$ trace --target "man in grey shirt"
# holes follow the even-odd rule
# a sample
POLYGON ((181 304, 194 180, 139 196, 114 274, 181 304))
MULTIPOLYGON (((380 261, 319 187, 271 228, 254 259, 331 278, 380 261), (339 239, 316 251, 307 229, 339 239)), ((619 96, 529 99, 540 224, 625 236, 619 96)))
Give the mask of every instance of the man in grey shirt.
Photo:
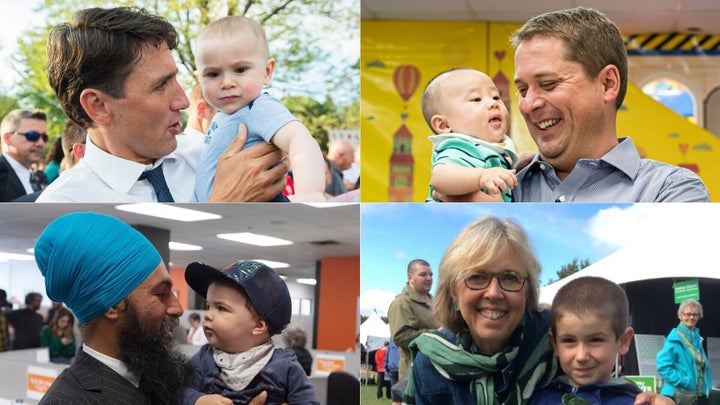
POLYGON ((618 138, 616 127, 617 112, 622 104, 627 88, 627 54, 621 34, 615 25, 602 14, 592 9, 577 8, 546 13, 533 18, 511 36, 511 41, 515 49, 515 81, 519 94, 519 108, 540 153, 518 173, 518 187, 512 191, 514 200, 524 202, 652 202, 675 201, 709 201, 709 194, 701 179, 690 170, 647 159, 641 159, 630 138, 618 138))

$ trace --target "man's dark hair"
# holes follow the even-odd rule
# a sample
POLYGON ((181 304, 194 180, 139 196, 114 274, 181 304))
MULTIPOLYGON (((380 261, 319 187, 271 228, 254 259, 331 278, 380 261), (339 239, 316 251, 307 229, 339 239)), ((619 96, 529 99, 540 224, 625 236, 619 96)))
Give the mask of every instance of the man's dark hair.
POLYGON ((108 8, 89 8, 76 12, 71 21, 54 27, 48 37, 47 46, 48 61, 47 68, 48 79, 66 115, 71 119, 84 128, 92 127, 92 121, 80 104, 80 95, 84 89, 93 88, 100 90, 115 98, 124 98, 125 82, 148 47, 160 48, 165 43, 170 50, 176 48, 178 41, 177 33, 172 25, 164 18, 150 14, 144 9, 129 7, 108 8))

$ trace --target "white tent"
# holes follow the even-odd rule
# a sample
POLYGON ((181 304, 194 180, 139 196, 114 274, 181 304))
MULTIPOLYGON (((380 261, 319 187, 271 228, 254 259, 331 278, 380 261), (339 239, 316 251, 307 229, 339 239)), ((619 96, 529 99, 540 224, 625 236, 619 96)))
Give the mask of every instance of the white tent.
POLYGON ((373 312, 360 326, 360 342, 364 343, 368 352, 378 349, 383 346, 384 342, 390 340, 390 330, 389 325, 384 322, 377 313, 373 312))
POLYGON ((568 282, 576 278, 586 276, 594 276, 606 278, 618 284, 624 284, 636 281, 676 277, 689 278, 719 278, 720 257, 717 240, 706 234, 698 234, 694 232, 687 232, 683 234, 673 234, 661 235, 638 242, 623 248, 576 273, 540 289, 539 302, 550 304, 558 290, 568 282))

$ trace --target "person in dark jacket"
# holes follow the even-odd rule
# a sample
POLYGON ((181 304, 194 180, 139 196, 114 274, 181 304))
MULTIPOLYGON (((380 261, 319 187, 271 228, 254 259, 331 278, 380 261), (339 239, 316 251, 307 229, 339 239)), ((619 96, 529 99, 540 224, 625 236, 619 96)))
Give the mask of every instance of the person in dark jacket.
POLYGON ((303 368, 307 376, 310 376, 312 367, 313 359, 312 354, 306 349, 307 339, 307 334, 304 328, 297 324, 290 324, 285 329, 282 336, 286 347, 294 352, 298 361, 303 368))
POLYGON ((20 309, 10 312, 5 315, 8 323, 12 328, 13 332, 12 345, 11 350, 20 350, 24 349, 37 348, 41 346, 41 333, 44 322, 43 317, 38 312, 43 298, 41 294, 34 292, 26 294, 25 301, 25 308, 20 309))

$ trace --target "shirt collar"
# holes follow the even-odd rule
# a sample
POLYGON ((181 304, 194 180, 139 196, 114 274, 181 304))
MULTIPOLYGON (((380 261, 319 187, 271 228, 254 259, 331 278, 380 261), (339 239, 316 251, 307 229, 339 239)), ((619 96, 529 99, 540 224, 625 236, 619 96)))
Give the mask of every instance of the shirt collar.
POLYGON ((121 194, 128 194, 131 188, 134 186, 142 172, 155 168, 166 160, 168 161, 177 159, 174 152, 155 161, 153 165, 148 165, 128 160, 115 156, 104 151, 95 145, 88 136, 86 147, 85 154, 82 160, 112 189, 121 194))
POLYGON ((132 373, 122 361, 96 351, 85 344, 83 344, 82 349, 83 351, 108 367, 126 379, 138 389, 139 386, 140 377, 132 373))
POLYGON ((30 170, 21 164, 11 156, 8 154, 3 153, 3 154, 10 165, 13 169, 18 175, 18 177, 22 178, 21 173, 25 177, 29 178, 30 172, 30 170))
POLYGON ((640 169, 641 159, 630 137, 618 138, 618 145, 616 146, 603 156, 600 160, 603 161, 621 171, 631 179, 635 179, 640 169))
MULTIPOLYGON (((632 141, 629 137, 618 138, 618 144, 612 149, 599 159, 579 159, 587 161, 602 161, 622 172, 631 179, 635 179, 639 171, 641 160, 637 151, 632 141)), ((540 166, 550 164, 540 159, 540 154, 537 154, 528 165, 527 168, 528 171, 543 171, 540 166)))

